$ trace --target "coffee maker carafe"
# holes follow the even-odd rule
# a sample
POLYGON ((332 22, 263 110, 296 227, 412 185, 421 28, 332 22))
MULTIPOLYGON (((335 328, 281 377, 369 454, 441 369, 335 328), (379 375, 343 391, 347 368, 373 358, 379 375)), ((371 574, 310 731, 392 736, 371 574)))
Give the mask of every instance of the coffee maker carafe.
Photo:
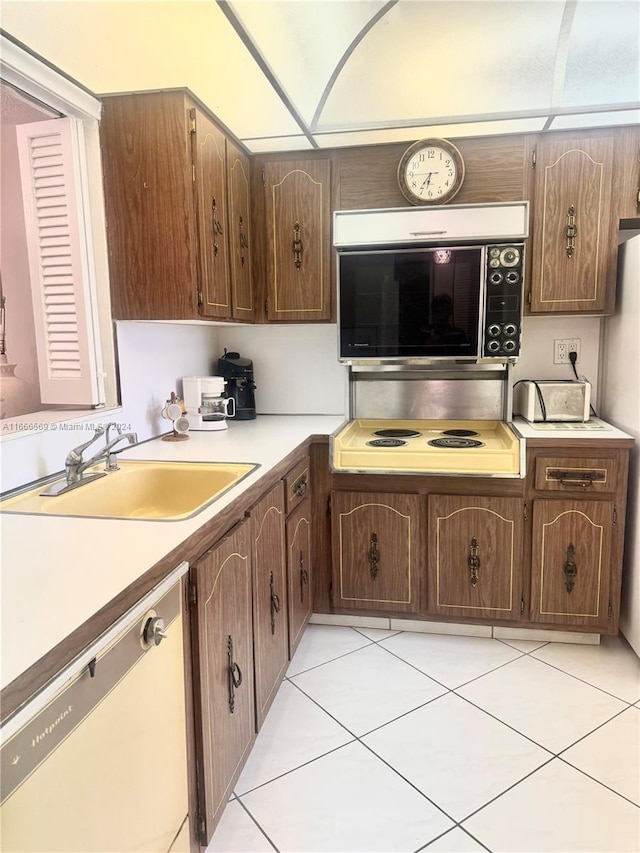
POLYGON ((238 352, 229 352, 225 349, 223 357, 218 360, 217 373, 225 378, 227 389, 227 396, 235 401, 235 411, 231 418, 237 420, 255 419, 256 415, 254 390, 256 386, 253 380, 253 362, 249 359, 240 357, 238 352))

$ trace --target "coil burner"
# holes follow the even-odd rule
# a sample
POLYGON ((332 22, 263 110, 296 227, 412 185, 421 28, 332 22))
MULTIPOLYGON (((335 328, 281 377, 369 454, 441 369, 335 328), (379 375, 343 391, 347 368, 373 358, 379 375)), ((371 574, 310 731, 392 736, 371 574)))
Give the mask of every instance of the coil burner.
POLYGON ((442 435, 446 436, 463 437, 470 437, 479 435, 479 433, 473 430, 465 429, 450 429, 443 431, 442 435))
POLYGON ((467 438, 455 437, 448 437, 446 438, 439 438, 431 440, 427 443, 431 446, 441 448, 457 449, 476 448, 484 446, 483 442, 476 440, 467 438))
POLYGON ((368 446, 376 447, 380 447, 391 448, 404 446, 408 442, 395 438, 379 438, 367 442, 368 446))
POLYGON ((383 429, 375 431, 373 434, 374 435, 386 438, 406 438, 420 436, 420 432, 415 430, 403 428, 390 428, 388 429, 383 429))

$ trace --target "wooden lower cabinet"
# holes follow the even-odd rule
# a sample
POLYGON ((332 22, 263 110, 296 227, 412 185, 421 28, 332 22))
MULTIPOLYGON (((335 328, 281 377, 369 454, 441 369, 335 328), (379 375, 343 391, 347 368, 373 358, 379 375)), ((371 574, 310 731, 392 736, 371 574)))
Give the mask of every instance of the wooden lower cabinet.
POLYGON ((445 616, 503 619, 520 619, 522 594, 523 534, 523 501, 518 498, 468 497, 444 495, 429 495, 428 500, 428 591, 429 611, 445 616))
POLYGON ((288 598, 289 642, 289 656, 293 657, 312 612, 312 562, 311 539, 311 501, 307 499, 299 503, 286 519, 288 598))
POLYGON ((253 587, 253 621, 256 715, 256 728, 259 729, 275 696, 287 666, 289 654, 288 635, 287 579, 285 537, 284 486, 281 482, 250 510, 251 527, 253 587))
POLYGON ((532 582, 531 621, 570 626, 580 626, 607 631, 611 617, 610 583, 612 534, 615 514, 613 501, 602 502, 579 500, 536 500, 533 505, 532 554, 532 582))
POLYGON ((249 524, 243 521, 192 565, 190 579, 192 594, 195 598, 193 627, 194 635, 196 743, 200 759, 198 763, 198 784, 200 839, 205 846, 210 840, 216 824, 225 807, 255 738, 255 713, 253 667, 251 550, 249 524))
POLYGON ((419 608, 419 576, 423 563, 420 557, 420 496, 412 494, 396 494, 332 491, 331 498, 333 560, 332 593, 334 607, 395 613, 415 613, 419 608))

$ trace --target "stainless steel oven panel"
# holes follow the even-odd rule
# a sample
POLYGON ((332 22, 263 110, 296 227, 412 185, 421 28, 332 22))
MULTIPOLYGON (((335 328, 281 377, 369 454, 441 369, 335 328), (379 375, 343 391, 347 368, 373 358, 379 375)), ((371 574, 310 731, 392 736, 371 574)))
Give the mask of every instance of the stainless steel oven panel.
POLYGON ((502 381, 479 381, 475 378, 461 379, 453 380, 418 379, 374 380, 354 383, 352 395, 354 418, 382 418, 439 420, 444 419, 467 420, 475 419, 490 420, 503 420, 502 381))
POLYGON ((419 419, 430 420, 467 420, 471 419, 512 421, 512 363, 505 364, 457 365, 453 368, 397 366, 353 367, 349 368, 349 399, 348 414, 350 419, 365 418, 419 419))

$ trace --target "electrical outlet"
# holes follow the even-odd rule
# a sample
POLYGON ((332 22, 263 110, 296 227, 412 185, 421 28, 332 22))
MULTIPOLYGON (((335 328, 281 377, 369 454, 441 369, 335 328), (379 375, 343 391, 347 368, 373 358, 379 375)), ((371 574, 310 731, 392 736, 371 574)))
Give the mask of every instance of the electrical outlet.
POLYGON ((580 363, 581 339, 556 339, 554 342, 554 364, 570 364, 569 352, 576 352, 577 356, 576 363, 580 363))

